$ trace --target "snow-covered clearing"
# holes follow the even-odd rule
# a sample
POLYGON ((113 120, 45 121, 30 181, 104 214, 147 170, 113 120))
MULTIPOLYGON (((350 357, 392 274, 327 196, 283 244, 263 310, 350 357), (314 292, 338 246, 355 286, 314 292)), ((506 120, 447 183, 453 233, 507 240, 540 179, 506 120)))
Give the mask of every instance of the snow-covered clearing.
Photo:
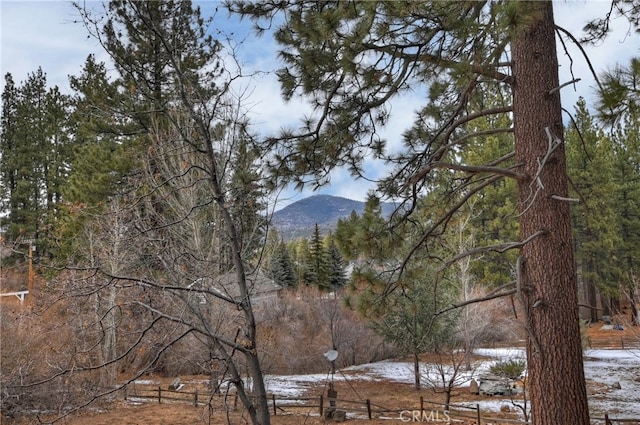
POLYGON ((603 349, 594 349, 585 351, 585 375, 588 381, 606 385, 600 394, 594 394, 589 397, 591 411, 608 412, 627 417, 640 418, 640 349, 615 350, 603 349))
MULTIPOLYGON (((592 416, 601 417, 606 413, 615 418, 640 418, 640 349, 592 349, 584 351, 584 367, 592 416)), ((268 393, 283 398, 296 398, 311 394, 316 396, 319 388, 324 388, 329 381, 371 381, 404 383, 412 386, 414 382, 413 366, 411 362, 390 360, 354 366, 337 371, 333 377, 329 373, 300 375, 266 375, 265 382, 268 393)), ((499 349, 477 349, 474 353, 482 359, 474 363, 473 371, 462 372, 457 382, 460 387, 468 386, 472 378, 477 380, 488 371, 491 365, 499 361, 515 359, 525 359, 525 351, 521 348, 501 348, 499 349)), ((477 402, 484 412, 497 412, 506 405, 513 406, 509 396, 492 396, 480 401, 473 401, 473 408, 477 402)), ((421 368, 423 385, 438 381, 432 364, 422 363, 421 368)), ((135 384, 158 384, 152 380, 136 380, 135 384)), ((454 399, 451 401, 455 404, 465 404, 454 399)), ((200 383, 206 384, 206 380, 200 383)))
MULTIPOLYGON (((605 412, 617 417, 640 418, 640 349, 593 349, 585 351, 584 356, 585 375, 588 383, 590 408, 593 414, 600 416, 605 412)), ((333 380, 346 380, 393 381, 411 385, 414 381, 413 366, 410 362, 390 361, 384 361, 375 363, 354 366, 339 371, 334 375, 333 380)), ((267 392, 284 397, 302 396, 309 388, 317 388, 319 383, 325 382, 332 378, 329 374, 312 374, 308 375, 275 376, 271 375, 266 377, 267 392)), ((519 348, 479 349, 474 353, 487 359, 477 363, 474 371, 465 373, 460 385, 465 386, 472 379, 488 371, 490 366, 500 360, 525 359, 524 350, 519 348)), ((495 396, 480 403, 481 409, 487 411, 499 411, 501 406, 511 403, 508 397, 495 396)), ((433 372, 429 365, 422 364, 423 376, 433 372)))

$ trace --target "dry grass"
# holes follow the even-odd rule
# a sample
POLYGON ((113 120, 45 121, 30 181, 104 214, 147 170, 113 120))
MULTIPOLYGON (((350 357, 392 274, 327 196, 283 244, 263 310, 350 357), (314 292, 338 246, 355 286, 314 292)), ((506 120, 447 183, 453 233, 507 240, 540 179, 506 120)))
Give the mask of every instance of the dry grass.
MULTIPOLYGON (((66 418, 58 423, 69 425, 109 425, 113 424, 138 425, 239 424, 250 424, 249 416, 240 408, 227 414, 220 409, 210 412, 207 406, 195 406, 185 403, 159 404, 155 401, 150 401, 141 405, 119 400, 103 410, 84 412, 73 417, 66 418)), ((336 381, 335 385, 338 392, 338 399, 363 402, 370 398, 374 411, 381 406, 387 409, 419 409, 421 396, 426 400, 443 402, 443 395, 429 390, 416 391, 411 385, 385 381, 359 381, 354 378, 347 381, 336 381)), ((329 423, 324 418, 320 417, 318 408, 286 408, 270 418, 273 425, 294 425, 304 424, 315 425, 329 423)), ((346 421, 351 424, 374 425, 385 425, 407 423, 401 419, 400 413, 375 414, 372 420, 366 419, 366 413, 361 412, 356 419, 352 413, 346 421)), ((599 341, 610 340, 615 342, 622 336, 634 337, 638 329, 627 328, 623 331, 602 329, 599 324, 588 328, 588 334, 599 341)), ((454 392, 452 403, 480 401, 487 396, 472 395, 463 387, 454 392)), ((326 383, 318 382, 317 386, 309 390, 308 396, 318 396, 326 393, 326 383)), ((513 418, 515 414, 511 412, 491 413, 492 417, 513 418)), ((24 420, 18 421, 1 421, 10 425, 37 423, 35 420, 24 420)), ((184 377, 182 382, 197 381, 205 381, 206 377, 184 377)), ((160 384, 164 389, 171 383, 172 378, 160 379, 160 384)), ((426 404, 425 410, 439 410, 439 407, 426 404)), ((465 422, 454 422, 460 424, 476 424, 472 419, 465 422)), ((495 425, 501 421, 492 420, 495 425)), ((505 406, 509 405, 509 401, 505 401, 505 406)))
MULTIPOLYGON (((196 406, 186 403, 158 404, 154 400, 140 405, 119 399, 101 410, 95 409, 62 419, 58 423, 72 425, 99 425, 116 424, 149 425, 250 423, 247 413, 239 409, 226 414, 220 407, 210 412, 207 406, 196 406)), ((369 398, 375 411, 381 406, 390 410, 396 409, 396 413, 374 414, 373 420, 367 420, 365 411, 359 414, 359 418, 349 417, 348 423, 374 425, 402 423, 399 411, 405 409, 420 409, 420 396, 427 400, 442 402, 444 398, 442 394, 429 390, 417 391, 409 384, 379 381, 361 381, 354 379, 346 382, 340 381, 335 382, 339 399, 356 401, 362 403, 369 398)), ((587 329, 587 333, 596 346, 619 347, 621 342, 632 340, 640 341, 640 335, 637 328, 625 326, 624 330, 603 330, 600 323, 587 329)), ((273 425, 303 424, 323 424, 327 422, 319 414, 319 408, 286 408, 271 418, 273 425)), ((290 359, 302 354, 293 349, 301 344, 285 343, 276 337, 291 335, 300 336, 300 331, 281 331, 282 323, 274 318, 267 322, 275 328, 273 346, 291 347, 286 357, 290 359)), ((4 298, 0 304, 5 316, 12 319, 11 323, 18 323, 18 318, 31 308, 30 302, 20 306, 18 299, 4 298)), ((371 338, 362 338, 362 332, 346 332, 342 335, 345 345, 359 347, 360 352, 371 349, 371 338)), ((304 322, 314 324, 327 320, 322 314, 326 312, 323 308, 316 311, 306 304, 296 308, 308 317, 304 322)), ((463 388, 453 394, 452 403, 481 401, 481 396, 471 394, 463 388)), ((11 421, 6 418, 0 418, 2 424, 24 424, 39 423, 38 418, 26 418, 11 421)), ((306 395, 316 397, 326 392, 325 382, 320 382, 306 395)), ((54 316, 59 313, 54 310, 47 310, 43 322, 55 323, 54 316)), ((19 329, 33 331, 33 324, 25 326, 32 317, 21 318, 26 322, 19 329)), ((280 370, 285 368, 274 359, 269 359, 273 369, 280 370)), ((313 347, 312 352, 320 356, 325 342, 313 347)), ((308 341, 323 341, 327 336, 312 335, 308 341)), ((162 379, 161 387, 166 388, 174 378, 162 379)), ((514 417, 514 412, 500 412, 501 417, 514 417)), ((352 318, 339 316, 340 320, 351 323, 352 318)), ((428 406, 424 409, 442 410, 438 406, 428 406)), ((286 323, 290 320, 284 315, 279 321, 286 323)), ((3 349, 10 348, 5 342, 3 349)), ((200 381, 207 377, 198 377, 200 381)), ((369 357, 376 357, 369 352, 369 357)), ((190 379, 183 376, 183 381, 190 379)), ((459 423, 476 423, 472 421, 459 423)), ((63 336, 57 333, 56 338, 63 336)))
MULTIPOLYGON (((348 382, 336 381, 335 386, 338 393, 338 408, 344 407, 349 413, 348 424, 387 425, 406 422, 401 419, 400 410, 416 410, 420 408, 420 396, 426 400, 443 401, 443 396, 430 390, 416 391, 411 385, 382 381, 363 381, 349 380, 348 382), (374 414, 372 420, 366 418, 366 411, 351 414, 351 410, 357 403, 348 403, 340 400, 359 402, 359 408, 364 410, 364 401, 370 398, 374 414), (374 413, 381 408, 398 411, 382 414, 374 413)), ((120 400, 101 411, 87 412, 63 419, 60 423, 71 425, 100 425, 123 424, 129 425, 222 424, 250 424, 249 416, 239 408, 228 415, 219 408, 210 413, 207 406, 195 406, 185 403, 168 403, 158 404, 156 400, 141 404, 134 404, 120 400)), ((319 409, 315 407, 285 408, 270 418, 273 425, 325 424, 329 422, 319 415, 319 409)), ((471 394, 463 388, 455 392, 453 402, 481 400, 481 396, 471 394)), ((319 382, 317 387, 311 390, 308 395, 318 396, 325 391, 325 383, 319 382)), ((442 406, 424 404, 425 411, 442 411, 442 406)), ((24 421, 6 422, 12 425, 36 423, 24 421)), ((163 379, 161 384, 165 389, 171 379, 163 379)), ((201 380, 205 377, 189 377, 184 380, 201 380)), ((511 413, 502 416, 514 417, 511 413)), ((476 422, 455 422, 461 424, 476 422)))

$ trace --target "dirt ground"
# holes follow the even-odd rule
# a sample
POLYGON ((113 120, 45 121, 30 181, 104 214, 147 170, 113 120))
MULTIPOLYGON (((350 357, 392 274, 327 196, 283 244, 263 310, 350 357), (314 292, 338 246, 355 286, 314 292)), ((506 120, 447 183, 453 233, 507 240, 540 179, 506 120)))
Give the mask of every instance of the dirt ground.
POLYGON ((587 337, 593 346, 590 348, 623 348, 623 344, 628 343, 632 343, 637 346, 640 342, 640 326, 630 326, 629 321, 622 317, 615 317, 611 320, 615 323, 619 323, 622 325, 622 329, 611 329, 603 324, 601 321, 591 326, 587 329, 587 337))
MULTIPOLYGON (((348 413, 346 424, 387 425, 407 423, 414 411, 419 412, 422 397, 425 414, 444 418, 442 405, 429 404, 426 400, 443 403, 445 394, 428 389, 416 391, 412 384, 384 381, 370 381, 360 380, 346 372, 346 379, 333 381, 337 394, 339 410, 342 406, 348 413), (374 416, 369 421, 364 403, 369 398, 374 416), (353 413, 350 407, 358 406, 362 411, 353 413), (387 410, 387 413, 376 413, 376 410, 387 410)), ((131 395, 129 400, 125 402, 121 397, 110 405, 100 409, 94 409, 61 419, 56 423, 68 425, 144 425, 251 424, 250 419, 238 401, 238 410, 226 414, 219 405, 211 413, 206 405, 195 407, 190 403, 165 402, 158 404, 157 400, 148 400, 143 403, 136 403, 131 395)), ((286 407, 278 409, 277 414, 271 416, 271 425, 297 425, 304 424, 313 425, 335 423, 320 416, 318 407, 286 407)), ((486 399, 488 397, 471 394, 467 388, 460 388, 453 391, 451 403, 470 402, 486 399)), ((327 382, 322 381, 315 384, 308 390, 306 396, 311 397, 327 396, 327 382)), ((175 378, 161 378, 154 376, 148 378, 155 383, 146 387, 152 390, 159 386, 165 390, 175 378)), ((182 376, 182 383, 202 382, 197 388, 203 390, 207 376, 182 376)), ((28 420, 5 422, 9 425, 23 425, 40 423, 35 419, 28 420)), ((492 413, 491 417, 515 418, 515 412, 492 413)), ((473 424, 477 422, 460 418, 455 423, 461 425, 473 424)), ((463 412, 473 418, 477 415, 473 410, 463 412)), ((144 385, 135 384, 139 392, 144 385)), ((192 392, 195 384, 188 384, 192 392)), ((494 425, 500 425, 499 421, 491 421, 494 425)), ((428 355, 422 361, 429 361, 428 355)), ((489 415, 485 411, 482 418, 489 415)), ((325 397, 325 410, 327 402, 325 397)))
MULTIPOLYGON (((231 412, 228 418, 223 411, 214 411, 209 418, 209 408, 203 406, 195 407, 186 403, 160 404, 152 401, 138 406, 119 400, 107 409, 101 411, 87 412, 63 419, 57 423, 69 425, 110 425, 114 424, 131 425, 175 425, 218 424, 251 424, 247 412, 231 412)), ((338 392, 338 399, 362 402, 367 399, 371 400, 373 411, 382 407, 389 409, 404 409, 408 408, 419 409, 421 395, 426 400, 443 401, 443 395, 429 390, 415 391, 411 385, 388 382, 357 381, 336 382, 335 388, 338 392)), ((271 425, 296 425, 305 424, 312 425, 335 423, 320 416, 318 408, 286 408, 271 416, 271 425)), ((350 414, 345 423, 368 425, 386 425, 406 423, 413 410, 402 413, 398 411, 380 415, 375 413, 372 420, 367 419, 366 412, 359 413, 357 418, 350 414)), ((464 388, 455 392, 452 402, 480 400, 480 396, 471 394, 464 388)), ((425 411, 442 417, 442 406, 424 404, 425 411)), ((318 396, 324 383, 319 383, 318 391, 311 391, 318 396)), ((475 421, 460 421, 455 424, 475 424, 475 421)), ((12 425, 32 423, 38 423, 34 422, 13 422, 12 425)), ((471 410, 469 415, 476 415, 471 410)), ((514 417, 507 413, 502 415, 514 417)), ((500 422, 492 422, 496 425, 500 422)))
MULTIPOLYGON (((110 425, 114 424, 131 425, 249 424, 250 420, 247 413, 240 408, 227 414, 220 409, 210 412, 208 407, 202 406, 195 407, 186 403, 169 403, 158 404, 156 400, 140 404, 120 399, 104 408, 90 410, 62 419, 56 423, 68 425, 110 425)), ((382 408, 398 411, 382 414, 375 414, 372 420, 366 419, 366 412, 359 413, 357 418, 350 414, 346 422, 350 424, 385 425, 406 423, 408 411, 402 416, 400 409, 420 409, 420 396, 427 400, 444 402, 444 395, 428 390, 416 391, 411 384, 379 381, 364 381, 353 379, 335 382, 339 400, 349 400, 361 403, 367 399, 371 400, 373 411, 382 408)), ((319 408, 286 408, 278 410, 277 414, 271 416, 271 424, 276 425, 294 425, 305 424, 314 425, 332 423, 319 415, 319 408)), ((621 338, 638 339, 638 329, 627 327, 622 331, 602 328, 600 323, 589 328, 587 333, 597 345, 609 343, 613 346, 617 346, 621 338)), ((471 394, 466 387, 455 390, 451 403, 456 403, 477 401, 487 397, 471 394)), ((506 401, 504 411, 490 414, 494 418, 515 418, 515 413, 506 401)), ((320 382, 308 392, 310 396, 326 395, 326 383, 320 382)), ((20 425, 40 423, 36 418, 18 421, 9 421, 5 419, 0 423, 10 425, 20 425)), ((424 404, 425 411, 442 412, 442 406, 424 404)), ((484 418, 489 413, 483 413, 483 423, 501 424, 499 420, 484 418)), ((167 388, 174 378, 165 378, 160 381, 163 388, 167 388)), ((475 424, 473 419, 452 422, 460 425, 475 424)), ((206 381, 206 377, 183 377, 183 381, 194 380, 206 381)), ((474 418, 475 413, 469 410, 468 415, 474 418)), ((157 381, 159 377, 152 377, 157 381)))

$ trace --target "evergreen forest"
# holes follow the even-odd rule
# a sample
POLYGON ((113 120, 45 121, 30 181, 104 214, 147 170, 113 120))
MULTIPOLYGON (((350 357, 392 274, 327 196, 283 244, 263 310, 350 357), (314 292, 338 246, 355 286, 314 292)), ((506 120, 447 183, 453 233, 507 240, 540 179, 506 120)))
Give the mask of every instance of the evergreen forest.
POLYGON ((82 24, 110 57, 107 64, 90 55, 69 78, 70 93, 48 83, 46 68, 34 69, 23 82, 4 74, 0 148, 0 218, 3 292, 28 291, 25 310, 2 309, 1 414, 12 417, 39 410, 68 414, 116 396, 118 390, 145 374, 222 373, 233 385, 252 425, 271 423, 263 376, 266 370, 312 369, 311 354, 300 351, 284 362, 267 349, 271 336, 283 334, 293 346, 303 319, 316 324, 303 331, 311 335, 325 328, 324 347, 349 354, 339 366, 401 353, 418 361, 421 353, 471 353, 476 346, 508 337, 495 322, 480 326, 482 312, 498 307, 511 315, 526 343, 532 424, 590 424, 582 365, 581 324, 616 316, 631 326, 640 325, 640 57, 599 74, 596 103, 561 104, 561 92, 576 82, 558 81, 556 43, 598 43, 614 16, 639 31, 640 1, 613 0, 610 15, 595 17, 582 34, 570 34, 554 24, 551 1, 520 2, 231 0, 216 5, 251 22, 256 32, 276 40, 281 67, 277 71, 283 99, 301 98, 310 105, 311 115, 293 115, 297 124, 273 134, 262 134, 250 119, 248 100, 236 84, 246 76, 234 46, 207 2, 109 0, 100 9, 74 4, 82 24), (367 195, 364 212, 340 220, 334 229, 322 235, 317 224, 311 237, 286 241, 270 223, 276 197, 284 190, 330 186, 332 169, 347 169, 357 182, 369 160, 383 161, 388 171, 367 195), (410 126, 401 134, 401 149, 391 149, 379 133, 393 114, 392 102, 417 86, 424 95, 410 126), (383 215, 381 201, 399 205, 391 216, 383 215))

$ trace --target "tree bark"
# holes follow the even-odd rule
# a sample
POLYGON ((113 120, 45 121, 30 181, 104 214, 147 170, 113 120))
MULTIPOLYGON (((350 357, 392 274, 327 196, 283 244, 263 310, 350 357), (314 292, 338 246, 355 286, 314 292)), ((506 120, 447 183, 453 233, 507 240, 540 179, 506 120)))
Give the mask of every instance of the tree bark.
MULTIPOLYGON (((595 285, 592 278, 588 277, 589 278, 583 278, 585 282, 587 298, 587 303, 590 307, 590 323, 597 323, 599 319, 598 311, 597 306, 598 305, 597 292, 595 285)), ((585 269, 587 275, 591 276, 594 270, 593 261, 590 256, 587 260, 587 265, 585 269)))
POLYGON ((103 359, 105 366, 102 371, 102 375, 101 384, 106 387, 111 388, 117 384, 117 376, 118 370, 115 360, 117 357, 117 333, 116 302, 117 290, 112 284, 107 288, 106 301, 106 308, 108 309, 104 317, 103 324, 104 328, 103 330, 104 334, 102 346, 103 354, 103 359), (113 362, 108 364, 108 362, 113 362))
POLYGON ((632 327, 633 326, 638 326, 640 323, 640 318, 638 310, 636 303, 635 288, 633 287, 629 289, 628 290, 628 295, 631 311, 631 316, 630 318, 632 327))
POLYGON ((416 390, 420 390, 421 388, 420 364, 420 362, 419 353, 414 351, 413 357, 414 369, 414 387, 416 390))
POLYGON ((589 425, 589 416, 580 337, 576 274, 568 203, 553 199, 552 195, 568 196, 566 164, 563 142, 562 114, 559 90, 552 90, 559 86, 552 2, 524 2, 533 21, 515 35, 512 50, 514 85, 514 122, 515 148, 518 163, 523 164, 521 171, 528 177, 519 182, 520 238, 524 240, 539 231, 545 232, 522 247, 519 286, 525 313, 527 335, 528 387, 530 391, 533 425, 589 425), (560 142, 550 154, 548 132, 560 142))
POLYGON ((445 397, 444 410, 448 412, 449 410, 450 412, 450 405, 451 401, 452 391, 454 387, 452 383, 450 383, 445 389, 445 397))
MULTIPOLYGON (((221 176, 216 164, 216 155, 213 149, 214 144, 212 140, 207 140, 206 144, 210 170, 210 180, 214 196, 222 214, 224 224, 228 238, 228 243, 235 269, 237 287, 242 301, 237 306, 243 313, 245 321, 243 330, 251 346, 244 354, 253 387, 253 403, 246 396, 241 398, 249 413, 253 425, 270 425, 270 413, 263 374, 256 348, 257 344, 257 327, 250 296, 247 280, 245 265, 242 257, 241 246, 241 237, 227 206, 225 194, 220 184, 221 176)), ((236 380, 236 390, 245 396, 243 387, 240 380, 236 380)), ((230 367, 234 367, 231 357, 228 357, 228 363, 230 367)), ((206 127, 202 124, 203 134, 206 134, 206 127)))

